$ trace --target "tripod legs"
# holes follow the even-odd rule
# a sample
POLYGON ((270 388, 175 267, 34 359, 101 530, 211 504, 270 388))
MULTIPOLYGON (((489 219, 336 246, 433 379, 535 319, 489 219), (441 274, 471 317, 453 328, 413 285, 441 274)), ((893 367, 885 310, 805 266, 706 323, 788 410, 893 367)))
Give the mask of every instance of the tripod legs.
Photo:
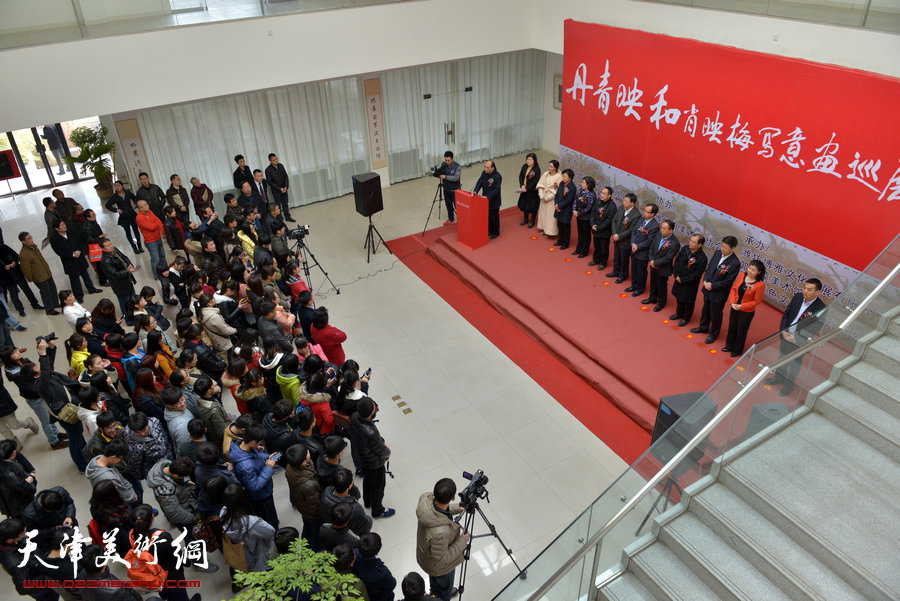
POLYGON ((435 194, 422 234, 423 238, 424 237, 435 205, 437 204, 438 208, 438 219, 440 222, 441 208, 444 203, 443 186, 439 181, 435 194))
POLYGON ((497 532, 495 525, 490 522, 483 512, 480 506, 476 504, 475 509, 481 517, 489 529, 489 533, 474 535, 474 512, 466 512, 463 527, 465 531, 469 533, 470 537, 463 555, 464 559, 460 572, 458 588, 459 599, 461 600, 465 589, 465 584, 472 543, 477 538, 493 536, 504 550, 516 568, 519 572, 519 577, 524 580, 527 576, 527 572, 523 571, 516 561, 512 554, 512 550, 505 544, 497 532))
POLYGON ((364 246, 367 250, 367 263, 369 263, 372 255, 376 253, 379 245, 384 245, 388 250, 390 254, 394 254, 386 244, 383 238, 374 225, 370 215, 368 230, 364 246), (376 242, 376 235, 378 239, 376 242))

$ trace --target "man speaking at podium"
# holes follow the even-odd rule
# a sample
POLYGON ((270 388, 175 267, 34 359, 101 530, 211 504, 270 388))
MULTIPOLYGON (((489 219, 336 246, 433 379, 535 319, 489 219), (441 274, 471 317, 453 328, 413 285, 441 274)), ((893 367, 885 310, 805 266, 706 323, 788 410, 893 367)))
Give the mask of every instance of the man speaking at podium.
POLYGON ((488 200, 488 233, 491 240, 499 237, 500 229, 499 212, 501 204, 501 189, 502 176, 495 168, 493 160, 487 160, 484 165, 484 170, 474 188, 472 193, 477 195, 480 191, 488 200))

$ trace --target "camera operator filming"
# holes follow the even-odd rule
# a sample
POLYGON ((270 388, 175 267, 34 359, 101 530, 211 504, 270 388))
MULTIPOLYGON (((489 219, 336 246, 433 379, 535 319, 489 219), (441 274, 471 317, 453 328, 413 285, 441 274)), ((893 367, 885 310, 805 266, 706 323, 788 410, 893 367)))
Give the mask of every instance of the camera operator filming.
POLYGON ((444 162, 433 170, 433 175, 440 178, 443 189, 445 202, 448 214, 448 218, 443 225, 449 225, 455 223, 455 191, 461 188, 461 171, 462 167, 454 160, 453 152, 448 150, 444 154, 444 162))
POLYGON ((428 576, 431 594, 444 601, 449 601, 453 593, 453 584, 456 567, 463 562, 465 550, 469 543, 470 537, 453 519, 453 515, 461 513, 463 509, 460 503, 452 502, 456 495, 456 484, 451 478, 443 478, 436 483, 432 493, 423 493, 419 498, 416 513, 418 523, 417 530, 416 559, 419 565, 428 576))

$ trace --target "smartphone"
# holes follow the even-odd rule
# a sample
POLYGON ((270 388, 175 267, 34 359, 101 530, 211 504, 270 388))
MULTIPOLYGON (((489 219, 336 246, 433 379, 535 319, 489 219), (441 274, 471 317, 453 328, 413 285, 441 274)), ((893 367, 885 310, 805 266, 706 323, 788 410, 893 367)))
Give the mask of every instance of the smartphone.
POLYGON ((372 369, 373 368, 369 367, 364 374, 365 377, 369 378, 371 377, 372 369))
POLYGON ((277 461, 282 457, 282 453, 280 452, 275 452, 271 457, 272 460, 277 461))

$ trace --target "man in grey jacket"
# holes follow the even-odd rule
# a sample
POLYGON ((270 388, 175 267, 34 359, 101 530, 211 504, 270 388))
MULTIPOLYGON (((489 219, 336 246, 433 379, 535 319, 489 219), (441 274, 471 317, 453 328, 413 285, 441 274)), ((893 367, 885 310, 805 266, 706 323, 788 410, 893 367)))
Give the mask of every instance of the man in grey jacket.
POLYGON ((454 159, 453 152, 448 150, 444 154, 444 164, 443 173, 440 174, 441 183, 443 187, 444 198, 448 214, 448 218, 443 225, 448 225, 454 223, 455 219, 455 191, 461 188, 461 172, 462 168, 454 159))
POLYGON ((109 480, 113 481, 123 500, 134 508, 139 504, 138 496, 131 485, 125 478, 120 470, 116 469, 116 465, 122 461, 128 452, 128 445, 124 440, 115 438, 107 444, 102 454, 91 459, 85 471, 85 475, 93 487, 102 480, 109 480))
POLYGON ((195 521, 199 506, 199 502, 193 491, 193 485, 189 479, 194 471, 194 462, 188 458, 183 457, 175 460, 161 459, 151 468, 146 480, 149 487, 153 489, 154 495, 159 506, 170 523, 176 526, 188 528, 192 527, 195 521))
POLYGON ((187 410, 186 401, 181 389, 169 384, 161 392, 161 398, 166 407, 164 411, 164 415, 167 425, 168 431, 174 447, 177 451, 183 445, 190 442, 190 435, 188 431, 188 424, 194 416, 187 410))

